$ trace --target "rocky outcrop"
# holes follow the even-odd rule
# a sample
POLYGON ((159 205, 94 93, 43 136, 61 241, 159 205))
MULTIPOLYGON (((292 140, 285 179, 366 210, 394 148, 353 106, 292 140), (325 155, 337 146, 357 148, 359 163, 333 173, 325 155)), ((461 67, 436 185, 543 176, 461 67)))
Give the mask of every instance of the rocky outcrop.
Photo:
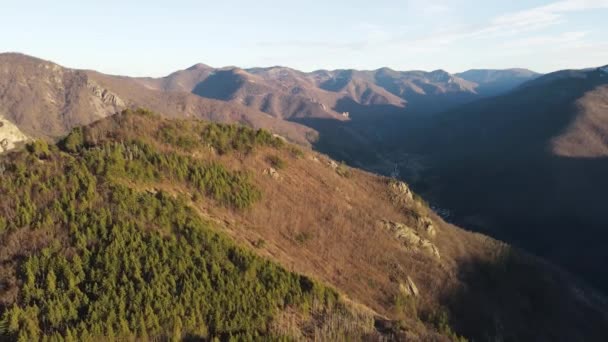
POLYGON ((329 160, 327 163, 327 164, 330 168, 334 169, 334 170, 338 168, 339 165, 334 161, 333 160, 329 160))
POLYGON ((417 219, 418 223, 418 227, 425 232, 428 236, 432 238, 436 236, 437 232, 433 222, 431 218, 427 216, 422 216, 417 219))
POLYGON ((263 172, 263 174, 268 176, 276 180, 280 180, 280 176, 277 170, 271 167, 266 169, 263 172))
POLYGON ((102 87, 93 81, 89 80, 87 83, 88 88, 96 98, 100 100, 102 104, 112 106, 118 108, 116 109, 121 109, 126 107, 125 102, 119 97, 115 94, 108 90, 102 87))
POLYGON ((409 187, 406 183, 398 181, 391 181, 389 186, 392 200, 395 204, 404 205, 412 203, 414 199, 413 194, 409 187))
POLYGON ((271 135, 273 135, 274 139, 275 138, 279 139, 285 143, 288 143, 288 140, 284 137, 281 135, 275 133, 271 135))
POLYGON ((28 140, 28 137, 24 134, 13 124, 11 122, 0 117, 0 153, 7 151, 14 148, 18 143, 24 142, 28 140))
POLYGON ((433 243, 428 240, 424 239, 421 239, 420 244, 421 249, 430 254, 440 260, 440 256, 438 248, 433 243))
POLYGON ((388 230, 393 233, 394 236, 401 241, 405 248, 414 252, 422 251, 440 260, 440 256, 438 248, 429 240, 423 237, 414 229, 404 224, 390 221, 382 221, 381 224, 383 228, 388 230))
POLYGON ((400 283, 399 285, 399 289, 402 294, 409 297, 411 296, 413 297, 417 297, 420 295, 417 287, 409 275, 404 283, 400 283))

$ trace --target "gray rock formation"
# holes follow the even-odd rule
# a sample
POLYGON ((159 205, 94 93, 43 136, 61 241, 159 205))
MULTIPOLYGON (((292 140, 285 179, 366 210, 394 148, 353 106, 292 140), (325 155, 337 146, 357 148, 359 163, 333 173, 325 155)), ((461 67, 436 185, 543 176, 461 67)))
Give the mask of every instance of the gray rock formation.
POLYGON ((87 86, 90 90, 94 96, 100 100, 102 104, 107 105, 113 106, 119 109, 125 108, 126 106, 125 102, 115 94, 104 88, 100 86, 96 83, 88 79, 87 86))
POLYGON ((381 224, 383 228, 388 230, 393 233, 396 238, 400 240, 407 249, 415 252, 422 251, 431 255, 438 259, 440 259, 439 249, 429 240, 423 237, 414 229, 409 227, 404 224, 395 222, 386 221, 382 221, 381 224))

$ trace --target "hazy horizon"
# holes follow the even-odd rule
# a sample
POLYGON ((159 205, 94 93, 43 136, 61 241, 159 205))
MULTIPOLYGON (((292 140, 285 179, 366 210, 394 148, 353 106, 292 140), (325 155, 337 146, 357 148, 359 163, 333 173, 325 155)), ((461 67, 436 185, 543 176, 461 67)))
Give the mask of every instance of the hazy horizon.
POLYGON ((314 1, 297 5, 268 0, 254 3, 238 1, 222 4, 202 4, 187 0, 179 0, 167 5, 157 2, 131 2, 127 4, 112 0, 101 4, 67 1, 49 6, 42 1, 5 5, 0 30, 11 33, 0 38, 0 51, 19 52, 55 62, 67 67, 94 70, 116 75, 159 77, 201 62, 214 67, 237 66, 241 68, 283 66, 305 71, 324 69, 358 69, 373 70, 383 67, 399 70, 444 70, 453 73, 474 69, 524 68, 543 73, 561 69, 594 67, 608 64, 608 24, 603 19, 608 13, 608 0, 522 1, 515 4, 490 1, 480 5, 467 0, 445 1, 408 0, 404 2, 384 0, 371 4, 359 1, 325 3, 314 1))

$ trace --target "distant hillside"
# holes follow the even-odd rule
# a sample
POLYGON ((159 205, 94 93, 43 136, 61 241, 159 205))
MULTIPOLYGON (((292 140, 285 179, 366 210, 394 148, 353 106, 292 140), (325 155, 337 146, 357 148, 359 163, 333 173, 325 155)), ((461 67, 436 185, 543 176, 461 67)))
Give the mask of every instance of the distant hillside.
POLYGON ((169 120, 143 110, 125 112, 73 130, 55 146, 38 141, 0 158, 0 338, 28 340, 62 337, 75 340, 134 339, 147 340, 194 339, 393 340, 447 341, 463 340, 459 335, 475 340, 536 341, 606 341, 607 309, 605 300, 582 283, 551 265, 482 235, 467 232, 444 222, 403 183, 350 168, 315 152, 290 145, 266 131, 194 120, 169 120))
POLYGON ((483 97, 505 92, 538 75, 528 70, 485 70, 483 77, 474 71, 453 75, 441 70, 431 72, 415 71, 396 71, 386 68, 370 71, 348 70, 323 70, 307 73, 284 67, 242 69, 232 68, 213 69, 205 65, 199 64, 158 79, 138 78, 137 81, 153 89, 173 91, 190 91, 203 97, 224 100, 246 105, 270 114, 276 117, 306 119, 316 118, 335 119, 343 119, 341 113, 354 111, 358 114, 369 115, 384 111, 387 106, 392 107, 394 111, 409 111, 417 113, 433 113, 483 97), (471 76, 470 80, 460 75, 471 76))
POLYGON ((146 77, 138 78, 137 80, 149 88, 166 91, 178 91, 189 92, 200 82, 206 78, 215 71, 215 69, 202 63, 198 63, 185 70, 181 70, 173 73, 163 78, 154 78, 146 77))
POLYGON ((493 96, 505 93, 528 81, 532 80, 541 76, 542 75, 526 69, 507 69, 503 70, 481 69, 472 69, 455 75, 463 79, 476 84, 475 91, 480 94, 486 96, 493 96))
POLYGON ((71 128, 87 124, 122 110, 143 105, 163 113, 171 117, 191 117, 202 118, 219 122, 238 122, 247 124, 257 128, 265 127, 296 142, 306 145, 315 137, 315 131, 300 125, 276 119, 265 113, 236 104, 205 99, 186 92, 167 92, 155 90, 129 78, 106 75, 93 71, 75 70, 62 67, 54 63, 19 54, 6 53, 0 55, 0 115, 14 124, 24 133, 33 137, 55 138, 66 134, 71 128))
MULTIPOLYGON (((417 188, 438 205, 453 211, 453 219, 461 224, 507 240, 536 253, 549 258, 592 281, 604 290, 608 290, 608 279, 601 270, 608 257, 603 245, 604 229, 608 224, 604 204, 605 193, 608 186, 606 175, 608 171, 608 73, 600 69, 562 71, 542 76, 505 95, 478 101, 441 114, 423 129, 431 138, 420 137, 418 147, 409 151, 425 156, 425 168, 417 188)), ((402 151, 412 147, 402 145, 402 151)))
MULTIPOLYGON (((391 163, 382 157, 387 147, 395 144, 412 131, 416 134, 421 121, 418 117, 437 113, 475 100, 490 94, 479 90, 481 85, 441 70, 431 72, 415 71, 397 71, 386 68, 370 71, 346 70, 323 70, 307 73, 283 67, 241 69, 232 67, 217 69, 200 63, 162 78, 134 78, 106 75, 93 71, 68 69, 47 61, 19 54, 0 54, 0 115, 27 136, 54 139, 67 133, 71 128, 93 122, 123 109, 145 106, 170 117, 199 118, 220 122, 239 122, 258 128, 266 128, 296 143, 307 146, 313 145, 322 151, 332 153, 336 158, 353 162, 357 165, 373 165, 369 169, 382 169, 391 163)), ((506 77, 487 76, 477 81, 488 82, 506 77)), ((0 131, 0 141, 5 139, 0 131)))
POLYGON ((126 105, 125 101, 112 92, 99 86, 97 82, 87 76, 86 72, 62 68, 58 65, 28 56, 17 54, 0 54, 0 112, 4 117, 18 126, 21 130, 30 135, 51 137, 65 134, 73 127, 89 123, 123 109, 126 105))
POLYGON ((295 122, 314 129, 318 134, 313 144, 319 150, 352 164, 375 170, 385 169, 392 162, 382 156, 412 131, 417 134, 417 128, 427 119, 423 116, 432 115, 478 99, 510 90, 537 74, 521 70, 485 70, 485 77, 475 78, 480 84, 440 70, 430 72, 418 71, 397 71, 387 68, 370 71, 350 70, 320 70, 307 73, 284 67, 242 69, 233 67, 215 69, 205 65, 199 64, 158 79, 138 78, 134 80, 150 88, 166 91, 189 91, 204 98, 215 99, 249 107, 285 121, 295 122))

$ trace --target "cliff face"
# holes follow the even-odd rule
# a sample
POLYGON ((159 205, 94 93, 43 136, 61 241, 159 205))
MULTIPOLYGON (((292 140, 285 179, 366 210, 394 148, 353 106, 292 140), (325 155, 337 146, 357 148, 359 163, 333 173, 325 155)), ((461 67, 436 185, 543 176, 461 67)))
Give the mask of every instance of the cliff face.
POLYGON ((83 125, 117 112, 125 108, 126 104, 119 96, 100 86, 83 71, 67 69, 53 63, 17 54, 2 54, 0 58, 0 113, 4 113, 4 118, 12 122, 28 135, 48 137, 55 137, 65 134, 74 126, 83 125))

